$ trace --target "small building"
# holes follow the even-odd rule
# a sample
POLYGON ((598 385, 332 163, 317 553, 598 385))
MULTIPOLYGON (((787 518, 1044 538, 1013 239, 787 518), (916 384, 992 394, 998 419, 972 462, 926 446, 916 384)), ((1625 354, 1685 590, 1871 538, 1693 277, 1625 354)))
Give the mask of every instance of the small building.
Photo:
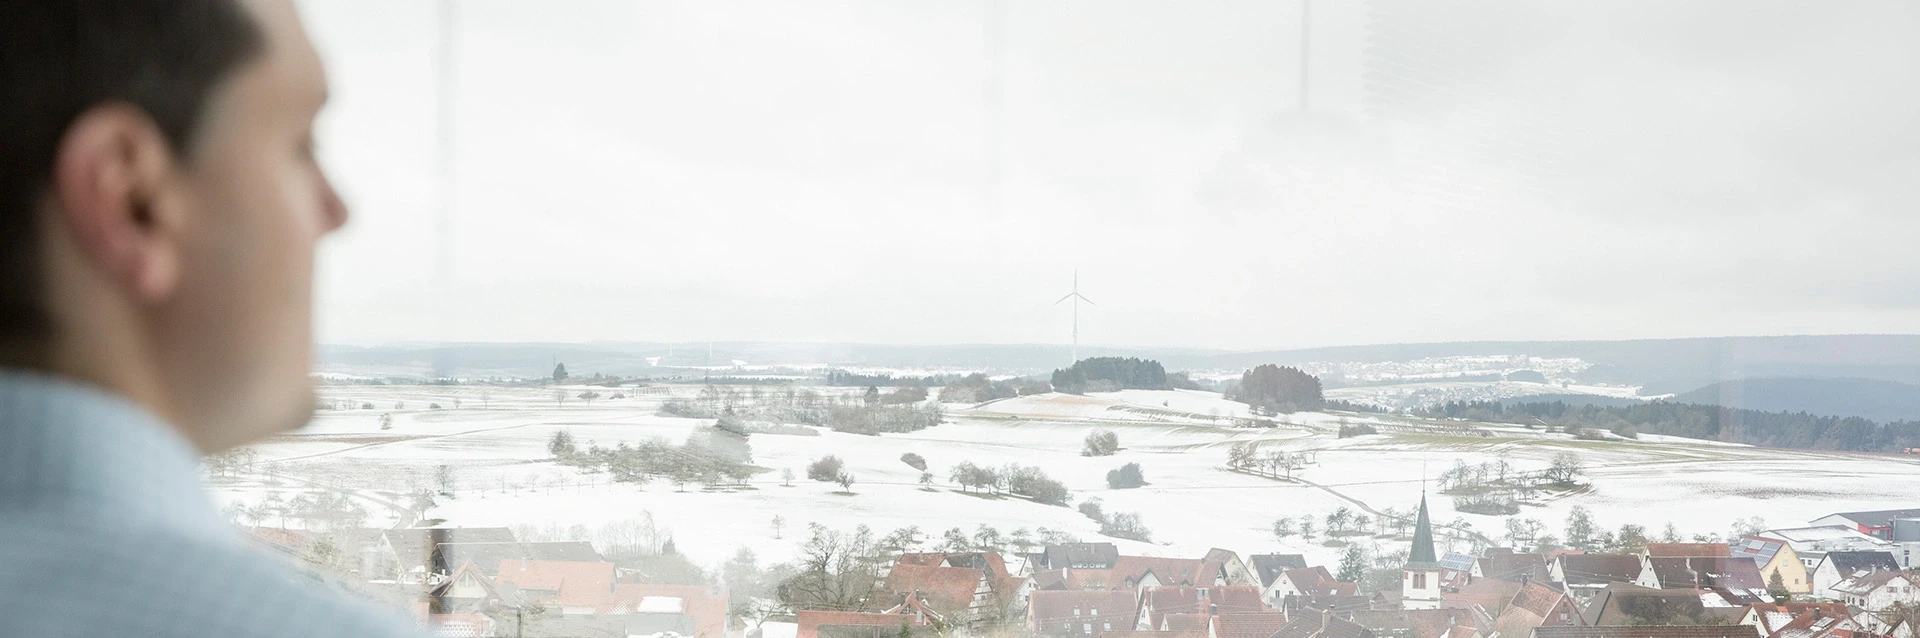
POLYGON ((1916 587, 1916 579, 1903 572, 1882 570, 1864 573, 1841 581, 1830 588, 1833 598, 1848 605, 1872 611, 1884 611, 1900 606, 1920 604, 1920 587, 1916 587))
POLYGON ((1050 545, 1045 548, 1040 569, 1112 569, 1119 558, 1118 548, 1111 542, 1082 542, 1050 545))
POLYGON ((1561 585, 1567 593, 1583 604, 1594 594, 1612 583, 1640 583, 1644 566, 1643 557, 1629 554, 1563 554, 1553 558, 1549 563, 1548 568, 1550 581, 1561 585))
POLYGON ((880 612, 801 610, 796 615, 797 626, 796 638, 897 638, 901 627, 907 627, 909 633, 915 636, 930 635, 931 629, 944 621, 937 613, 928 608, 912 595, 907 595, 899 604, 880 612))
POLYGON ((1845 605, 1838 603, 1818 603, 1791 602, 1779 604, 1755 604, 1743 608, 1736 624, 1754 626, 1762 636, 1770 638, 1845 638, 1860 628, 1845 605))
POLYGON ((1133 590, 1042 590, 1034 592, 1028 609, 1028 629, 1036 635, 1063 637, 1070 636, 1100 636, 1109 631, 1128 631, 1136 629, 1137 617, 1137 598, 1133 590))
POLYGON ((1745 606, 1737 606, 1716 592, 1693 589, 1653 589, 1625 583, 1614 583, 1596 594, 1581 610, 1581 624, 1593 626, 1610 625, 1661 625, 1665 624, 1720 625, 1737 623, 1745 606))
POLYGON ((883 584, 883 589, 895 595, 913 594, 915 598, 950 621, 964 625, 970 625, 988 617, 997 601, 987 571, 972 568, 918 565, 901 562, 894 565, 883 584))
POLYGON ((1814 596, 1834 601, 1841 596, 1833 591, 1833 587, 1843 581, 1876 571, 1899 571, 1898 565, 1890 552, 1881 551, 1831 551, 1826 553, 1811 574, 1814 596))
POLYGON ((1748 535, 1731 544, 1730 549, 1732 555, 1753 560, 1770 587, 1776 574, 1785 590, 1792 594, 1806 594, 1813 590, 1807 566, 1802 563, 1792 546, 1782 540, 1755 535, 1748 535))
POLYGON ((1472 575, 1474 579, 1493 579, 1517 583, 1522 583, 1531 581, 1552 582, 1546 556, 1538 553, 1518 553, 1502 548, 1493 548, 1477 559, 1472 575))
POLYGON ((1260 554, 1249 556, 1251 568, 1263 591, 1263 598, 1271 605, 1280 606, 1285 595, 1278 590, 1281 574, 1287 570, 1307 568, 1306 561, 1303 554, 1260 554))
POLYGON ((1299 596, 1303 597, 1318 596, 1349 596, 1358 594, 1357 584, 1335 580, 1323 565, 1306 568, 1288 570, 1282 573, 1278 582, 1277 589, 1282 595, 1283 604, 1287 597, 1299 596))
POLYGON ((1752 560, 1727 556, 1672 556, 1660 557, 1650 556, 1644 559, 1642 573, 1635 583, 1644 587, 1666 589, 1712 589, 1721 588, 1739 591, 1765 591, 1765 580, 1752 560))
POLYGON ((1491 631, 1499 636, 1512 636, 1527 635, 1530 630, 1545 626, 1559 626, 1578 625, 1582 623, 1575 601, 1569 596, 1543 583, 1526 583, 1502 612, 1493 622, 1491 631))

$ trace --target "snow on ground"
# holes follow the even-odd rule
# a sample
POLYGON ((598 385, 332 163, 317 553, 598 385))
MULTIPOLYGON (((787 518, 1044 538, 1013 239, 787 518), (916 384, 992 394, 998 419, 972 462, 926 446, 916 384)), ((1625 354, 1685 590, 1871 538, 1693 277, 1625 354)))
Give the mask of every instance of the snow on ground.
POLYGON ((1333 388, 1325 392, 1326 398, 1395 409, 1425 407, 1453 401, 1487 401, 1559 394, 1577 394, 1621 398, 1654 398, 1638 396, 1639 386, 1623 386, 1556 384, 1510 381, 1455 381, 1451 382, 1425 382, 1333 388))
MULTIPOLYGON (((1229 428, 1209 415, 1238 416, 1245 406, 1197 391, 1128 391, 1087 396, 1037 395, 950 411, 947 424, 912 433, 866 436, 824 431, 818 436, 756 434, 750 438, 755 464, 767 468, 743 489, 681 491, 663 480, 642 488, 553 463, 545 445, 557 430, 605 446, 657 437, 678 443, 710 421, 656 415, 661 400, 700 392, 692 385, 631 389, 567 387, 569 397, 590 390, 625 398, 556 401, 554 387, 338 386, 323 388, 323 398, 355 409, 322 411, 309 427, 256 446, 256 475, 214 482, 223 502, 255 502, 275 492, 285 499, 317 486, 355 491, 382 525, 401 519, 408 492, 435 484, 439 465, 453 473, 457 493, 429 513, 454 525, 598 526, 648 515, 671 530, 680 550, 711 566, 745 546, 775 560, 791 556, 810 522, 844 530, 865 524, 879 533, 910 525, 935 538, 947 528, 1052 529, 1099 541, 1097 526, 1072 508, 964 493, 946 480, 954 463, 1037 465, 1073 490, 1075 502, 1097 496, 1108 512, 1140 512, 1157 543, 1117 542, 1129 553, 1194 557, 1214 546, 1250 553, 1302 552, 1331 565, 1339 549, 1298 538, 1274 539, 1269 531, 1276 517, 1324 516, 1338 507, 1409 510, 1418 502, 1424 481, 1457 463, 1507 459, 1522 471, 1544 468, 1556 452, 1574 451, 1588 464, 1594 490, 1521 510, 1558 533, 1571 506, 1587 506, 1604 526, 1638 523, 1656 532, 1670 521, 1683 533, 1725 533, 1733 520, 1758 515, 1776 526, 1794 526, 1834 511, 1909 507, 1920 486, 1915 460, 1895 456, 1774 450, 1648 435, 1637 441, 1593 442, 1509 426, 1471 424, 1492 437, 1446 429, 1463 425, 1389 415, 1333 413, 1283 414, 1278 428, 1229 428), (1259 441, 1264 448, 1314 453, 1292 483, 1226 471, 1226 450, 1236 441, 1259 441), (804 478, 805 464, 828 453, 841 457, 856 480, 851 492, 804 478), (1081 457, 1082 439, 1096 427, 1116 431, 1123 449, 1113 457, 1081 457), (1139 462, 1150 485, 1128 490, 1107 489, 1105 473, 1127 462, 1139 462), (1383 434, 1341 439, 1331 433, 1341 421, 1389 426, 1383 434), (936 481, 929 488, 899 456, 910 451, 926 457, 936 481), (392 429, 380 429, 381 414, 393 414, 392 429), (794 471, 792 486, 782 485, 781 469, 794 471), (775 516, 785 522, 776 539, 775 516)), ((1503 518, 1456 513, 1450 497, 1428 493, 1437 521, 1463 520, 1485 534, 1500 537, 1503 518)), ((1384 551, 1401 546, 1382 539, 1384 551)))

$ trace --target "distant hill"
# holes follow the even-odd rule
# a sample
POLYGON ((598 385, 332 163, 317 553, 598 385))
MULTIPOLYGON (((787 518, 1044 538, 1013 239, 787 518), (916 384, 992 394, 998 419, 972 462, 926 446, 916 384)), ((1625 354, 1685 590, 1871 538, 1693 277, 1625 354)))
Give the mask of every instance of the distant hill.
MULTIPOLYGON (((1855 378, 1920 384, 1920 335, 1834 335, 1830 336, 1737 337, 1610 341, 1497 341, 1353 346, 1250 352, 1171 348, 1080 347, 1080 356, 1136 357, 1161 361, 1168 372, 1188 370, 1245 370, 1261 364, 1296 365, 1312 362, 1382 362, 1446 356, 1513 355, 1580 358, 1594 365, 1577 376, 1580 383, 1642 386, 1642 394, 1653 395, 1686 392, 1731 379, 1790 378, 1855 378)), ((587 343, 491 343, 401 344, 375 347, 323 346, 315 357, 322 368, 420 374, 543 376, 559 361, 578 374, 672 374, 673 369, 730 365, 736 359, 752 365, 825 365, 843 367, 982 369, 998 374, 1040 374, 1070 363, 1067 346, 1032 344, 888 345, 832 343, 703 342, 699 343, 591 342, 587 343)))
POLYGON ((1509 354, 1545 357, 1577 357, 1595 365, 1579 375, 1579 382, 1643 385, 1643 395, 1685 392, 1730 379, 1780 377, 1829 378, 1865 378, 1920 384, 1920 335, 1817 335, 1766 337, 1723 337, 1606 341, 1497 341, 1351 346, 1214 355, 1197 361, 1186 358, 1163 359, 1169 369, 1249 367, 1261 363, 1293 365, 1317 361, 1384 362, 1434 357, 1509 354))
POLYGON ((1881 380, 1857 378, 1761 378, 1720 382, 1675 396, 1672 402, 1705 404, 1765 411, 1800 412, 1821 415, 1862 417, 1882 422, 1897 421, 1920 421, 1920 386, 1881 380))

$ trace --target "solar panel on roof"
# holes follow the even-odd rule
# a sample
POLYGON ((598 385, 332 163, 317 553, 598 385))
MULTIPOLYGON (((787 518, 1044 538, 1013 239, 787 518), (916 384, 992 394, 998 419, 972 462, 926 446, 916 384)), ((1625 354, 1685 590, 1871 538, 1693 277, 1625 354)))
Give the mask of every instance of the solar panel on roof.
POLYGON ((1444 569, 1463 571, 1470 570, 1475 560, 1473 556, 1457 553, 1447 553, 1439 562, 1440 566, 1444 569))

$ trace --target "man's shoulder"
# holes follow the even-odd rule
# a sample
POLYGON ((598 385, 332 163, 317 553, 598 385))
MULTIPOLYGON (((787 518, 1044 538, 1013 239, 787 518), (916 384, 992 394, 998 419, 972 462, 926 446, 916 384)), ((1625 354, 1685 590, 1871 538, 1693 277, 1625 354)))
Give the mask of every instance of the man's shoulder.
POLYGON ((198 533, 167 527, 115 526, 43 516, 24 516, 0 521, 0 574, 0 635, 83 635, 224 636, 231 635, 406 636, 419 634, 398 616, 324 586, 319 582, 223 533, 198 533))

